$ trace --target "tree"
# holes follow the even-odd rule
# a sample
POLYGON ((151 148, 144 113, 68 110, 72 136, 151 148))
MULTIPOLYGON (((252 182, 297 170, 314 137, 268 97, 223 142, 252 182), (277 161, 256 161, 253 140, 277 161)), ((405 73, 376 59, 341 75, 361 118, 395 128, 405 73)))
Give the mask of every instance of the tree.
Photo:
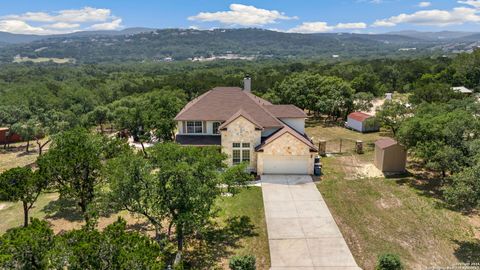
POLYGON ((227 191, 233 195, 237 194, 240 188, 245 187, 248 183, 248 182, 253 180, 253 176, 247 173, 248 164, 242 162, 241 164, 227 168, 221 175, 222 179, 222 183, 227 186, 227 191))
POLYGON ((361 92, 359 92, 354 94, 354 110, 357 111, 370 111, 373 106, 374 95, 371 93, 361 92))
POLYGON ((357 93, 361 92, 366 93, 370 93, 375 96, 377 96, 380 94, 379 81, 378 77, 375 73, 371 72, 367 73, 363 73, 353 79, 351 83, 352 88, 356 90, 357 93))
POLYGON ((23 206, 24 218, 24 227, 28 227, 29 215, 29 211, 33 206, 42 191, 47 185, 47 181, 41 178, 37 173, 33 173, 30 168, 22 167, 17 167, 3 172, 0 176, 0 196, 9 201, 21 201, 23 206))
POLYGON ((164 89, 134 97, 129 97, 115 102, 111 105, 113 109, 113 120, 117 128, 121 130, 128 130, 133 137, 134 141, 139 142, 145 155, 147 154, 143 143, 155 139, 165 141, 169 141, 173 140, 176 124, 173 118, 180 111, 184 104, 185 96, 181 90, 164 89))
POLYGON ((409 101, 413 104, 420 104, 423 102, 429 103, 440 102, 447 102, 452 99, 457 99, 462 98, 460 94, 454 92, 450 85, 441 83, 433 82, 429 82, 425 83, 421 83, 416 86, 412 94, 409 98, 409 101))
POLYGON ((35 139, 35 138, 43 135, 39 134, 40 130, 37 128, 38 124, 37 120, 31 119, 25 122, 19 122, 14 124, 10 127, 11 132, 18 134, 24 141, 27 141, 26 152, 28 153, 29 151, 30 141, 35 139))
POLYGON ((474 157, 479 154, 471 147, 471 143, 475 141, 479 138, 479 121, 470 110, 456 106, 463 104, 454 102, 452 107, 452 104, 425 104, 420 108, 417 109, 415 115, 405 120, 398 130, 397 137, 401 143, 411 150, 413 155, 423 160, 426 166, 431 169, 441 172, 442 176, 446 176, 447 170, 451 173, 459 172, 463 167, 473 165, 474 157))
POLYGON ((402 123, 409 117, 410 111, 405 104, 395 101, 386 101, 379 109, 376 114, 377 120, 384 126, 390 128, 394 136, 395 136, 402 123))
POLYGON ((41 176, 51 180, 59 190, 62 196, 76 200, 87 224, 90 219, 89 206, 94 201, 96 194, 96 188, 101 181, 100 174, 102 154, 101 150, 103 143, 101 135, 92 134, 87 130, 80 128, 76 128, 69 131, 66 131, 55 136, 49 151, 40 157, 37 162, 41 176))
POLYGON ((466 168, 462 171, 452 176, 449 180, 448 185, 444 188, 444 192, 443 194, 446 202, 455 209, 470 210, 476 208, 480 205, 480 165, 475 166, 470 168, 466 168))
POLYGON ((31 224, 27 227, 20 227, 7 230, 7 232, 0 237, 0 268, 5 269, 47 269, 48 262, 45 259, 49 250, 53 247, 54 241, 54 236, 53 232, 49 227, 47 221, 40 221, 37 219, 32 219, 31 224))
POLYGON ((160 231, 162 227, 162 223, 165 219, 167 215, 158 193, 160 184, 157 177, 152 174, 153 166, 145 159, 132 151, 128 151, 114 159, 108 161, 105 171, 105 177, 108 183, 111 191, 108 196, 111 202, 113 202, 114 206, 120 210, 124 210, 144 216, 154 226, 156 234, 156 239, 160 240, 160 231))
POLYGON ((104 125, 111 120, 113 116, 112 115, 108 107, 102 106, 97 106, 93 111, 87 114, 87 119, 88 117, 89 122, 100 126, 101 133, 103 134, 104 132, 104 125))
POLYGON ((218 151, 218 148, 214 147, 199 148, 193 147, 183 147, 176 144, 158 144, 152 148, 152 163, 159 169, 155 176, 157 177, 160 184, 158 194, 166 212, 175 228, 177 243, 177 248, 180 255, 183 250, 185 236, 206 224, 211 216, 211 209, 220 193, 219 185, 221 181, 219 170, 225 167, 224 159, 227 157, 218 151))
POLYGON ((163 261, 162 251, 159 245, 148 237, 137 232, 128 232, 126 229, 126 221, 120 218, 115 222, 108 226, 101 233, 97 230, 89 230, 83 229, 70 231, 62 235, 57 236, 55 240, 55 244, 48 254, 47 259, 50 263, 50 267, 54 269, 120 269, 124 270, 133 269, 155 269, 160 270, 165 268, 163 261))

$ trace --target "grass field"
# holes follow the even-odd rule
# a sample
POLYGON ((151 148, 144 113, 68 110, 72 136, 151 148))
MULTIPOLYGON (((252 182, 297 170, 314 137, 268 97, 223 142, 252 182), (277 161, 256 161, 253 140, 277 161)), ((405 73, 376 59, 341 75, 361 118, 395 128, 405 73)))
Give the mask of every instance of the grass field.
POLYGON ((449 210, 443 207, 441 201, 426 194, 423 190, 419 190, 410 184, 414 180, 409 178, 399 179, 371 178, 355 180, 347 180, 343 166, 338 157, 323 158, 324 175, 318 186, 358 263, 364 269, 373 269, 378 255, 385 252, 392 252, 398 254, 407 265, 407 269, 423 269, 434 266, 450 266, 458 262, 480 262, 480 242, 475 237, 475 229, 468 218, 460 213, 449 210))
MULTIPOLYGON (((4 149, 3 145, 0 146, 0 173, 6 170, 16 167, 20 167, 30 165, 34 163, 38 157, 38 152, 37 145, 35 141, 30 141, 30 148, 27 154, 25 150, 26 146, 25 142, 11 144, 7 149, 4 149)), ((44 143, 47 139, 45 138, 41 140, 41 143, 44 143)), ((48 145, 44 147, 44 151, 48 149, 48 145)))

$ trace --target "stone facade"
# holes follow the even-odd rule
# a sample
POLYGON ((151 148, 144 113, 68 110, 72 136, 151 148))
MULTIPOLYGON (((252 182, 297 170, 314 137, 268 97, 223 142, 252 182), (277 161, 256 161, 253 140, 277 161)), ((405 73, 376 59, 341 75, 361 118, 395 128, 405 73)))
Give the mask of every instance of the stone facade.
POLYGON ((255 125, 245 118, 241 116, 229 123, 226 130, 222 130, 221 132, 222 152, 228 155, 228 158, 226 162, 228 166, 231 166, 233 162, 232 157, 233 143, 250 143, 250 164, 249 169, 256 172, 257 162, 257 156, 255 151, 255 147, 261 143, 261 130, 256 130, 255 125))
POLYGON ((274 141, 264 147, 264 152, 259 152, 257 156, 258 160, 257 167, 257 172, 262 175, 263 171, 263 156, 280 156, 284 157, 289 156, 292 158, 296 158, 303 157, 309 160, 309 174, 313 174, 314 160, 315 154, 310 152, 310 147, 289 133, 285 133, 274 141))

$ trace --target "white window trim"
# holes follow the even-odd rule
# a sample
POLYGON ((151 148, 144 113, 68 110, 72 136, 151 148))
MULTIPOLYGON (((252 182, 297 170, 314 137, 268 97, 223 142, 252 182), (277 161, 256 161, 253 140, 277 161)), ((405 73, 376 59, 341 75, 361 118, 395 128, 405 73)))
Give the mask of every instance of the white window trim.
POLYGON ((212 123, 212 134, 215 135, 220 135, 220 132, 219 127, 220 127, 222 123, 220 121, 216 121, 212 123), (216 133, 215 131, 215 124, 218 124, 217 131, 216 133))
POLYGON ((233 165, 237 165, 241 163, 246 162, 250 163, 252 158, 251 143, 239 142, 233 142, 232 144, 232 163, 233 165), (236 150, 240 151, 240 162, 235 162, 233 152, 236 150), (244 150, 248 150, 248 160, 244 159, 243 154, 244 150), (238 144, 241 146, 237 147, 233 146, 234 144, 238 144), (248 146, 244 146, 244 144, 248 144, 248 146))
POLYGON ((203 121, 186 121, 185 124, 186 126, 185 131, 186 129, 186 134, 203 134, 204 127, 203 126, 203 121), (193 123, 193 127, 190 127, 191 128, 193 128, 193 132, 191 132, 189 131, 189 123, 193 123), (197 132, 195 131, 199 126, 196 124, 200 123, 200 128, 201 128, 200 132, 197 132))

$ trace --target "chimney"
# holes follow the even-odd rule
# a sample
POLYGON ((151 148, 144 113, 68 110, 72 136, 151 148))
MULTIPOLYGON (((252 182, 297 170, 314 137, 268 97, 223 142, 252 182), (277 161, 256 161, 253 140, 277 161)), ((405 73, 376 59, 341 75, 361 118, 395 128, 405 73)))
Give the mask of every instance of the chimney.
POLYGON ((244 90, 245 92, 249 92, 250 94, 251 90, 251 77, 248 75, 246 75, 244 79, 244 90))

